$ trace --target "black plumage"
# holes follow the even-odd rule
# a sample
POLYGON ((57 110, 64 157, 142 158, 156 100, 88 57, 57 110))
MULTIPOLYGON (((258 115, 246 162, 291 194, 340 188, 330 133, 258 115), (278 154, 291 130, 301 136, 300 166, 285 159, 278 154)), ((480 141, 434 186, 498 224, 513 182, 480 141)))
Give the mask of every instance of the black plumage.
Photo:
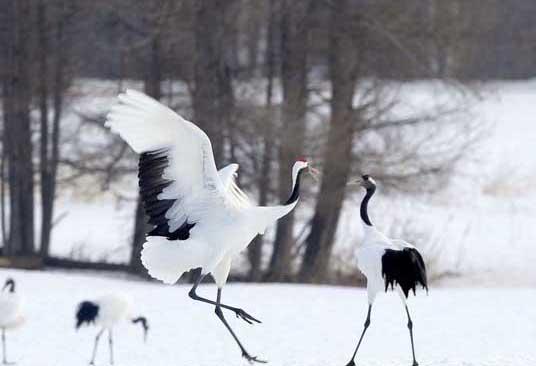
POLYGON ((141 316, 138 317, 131 320, 133 324, 140 323, 143 329, 144 333, 144 338, 146 341, 149 328, 148 322, 146 318, 147 317, 141 316))
POLYGON ((94 324, 99 311, 99 306, 92 302, 88 301, 84 301, 79 304, 76 314, 76 330, 85 323, 86 325, 94 324))
POLYGON ((303 170, 300 170, 297 175, 295 184, 292 192, 290 196, 286 202, 285 201, 285 205, 288 205, 295 202, 299 198, 300 188, 300 182, 302 175, 303 170))
POLYGON ((132 319, 132 323, 136 324, 137 323, 141 323, 142 327, 144 330, 148 330, 149 329, 148 322, 146 318, 142 316, 139 316, 139 317, 132 319))
POLYGON ((190 224, 186 221, 176 230, 170 233, 170 230, 166 213, 173 205, 177 201, 174 199, 157 199, 163 190, 174 182, 164 178, 164 170, 169 167, 169 161, 168 157, 169 149, 164 148, 142 153, 139 159, 139 171, 138 175, 139 181, 140 195, 144 205, 145 212, 149 218, 148 222, 155 227, 147 234, 150 236, 164 236, 171 240, 185 240, 189 238, 190 233, 190 229, 194 227, 195 223, 190 224))
POLYGON ((407 247, 401 250, 386 249, 382 259, 382 273, 385 283, 385 292, 391 287, 392 290, 397 283, 401 288, 407 298, 411 289, 415 295, 416 287, 419 284, 428 291, 425 264, 421 255, 416 249, 407 247))

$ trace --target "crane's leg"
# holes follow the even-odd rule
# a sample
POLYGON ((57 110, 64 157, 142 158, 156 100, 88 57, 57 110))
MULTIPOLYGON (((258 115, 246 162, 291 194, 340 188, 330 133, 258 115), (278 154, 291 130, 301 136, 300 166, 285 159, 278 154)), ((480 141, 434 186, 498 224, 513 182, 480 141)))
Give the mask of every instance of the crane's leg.
POLYGON ((3 360, 2 362, 4 365, 7 364, 6 355, 6 343, 5 330, 6 329, 2 328, 2 342, 3 360))
POLYGON ((2 349, 3 353, 2 364, 5 365, 10 365, 14 364, 13 362, 9 362, 7 361, 6 344, 6 335, 5 328, 2 328, 2 349))
POLYGON ((89 365, 94 365, 95 363, 95 359, 97 351, 98 344, 99 340, 105 329, 103 327, 97 334, 95 338, 94 344, 91 361, 90 361, 89 365))
POLYGON ((234 332, 227 322, 223 314, 221 306, 221 295, 222 289, 218 287, 217 294, 217 299, 216 303, 215 312, 217 316, 222 322, 228 330, 238 345, 242 353, 242 356, 247 359, 251 363, 255 362, 262 363, 267 363, 267 361, 261 360, 255 356, 251 356, 246 350, 239 340, 234 332))
POLYGON ((262 322, 250 315, 242 309, 223 304, 219 304, 213 301, 202 297, 196 294, 196 290, 198 286, 201 282, 204 277, 201 273, 201 269, 196 269, 194 275, 198 276, 197 277, 193 286, 189 292, 189 297, 197 301, 199 301, 214 305, 217 305, 222 308, 235 312, 236 316, 240 318, 250 324, 253 324, 253 322, 261 323, 262 322))
POLYGON ((405 308, 408 319, 408 321, 407 326, 409 330, 411 343, 413 360, 413 366, 418 366, 418 364, 415 357, 414 340, 413 337, 413 324, 410 315, 407 305, 406 304, 405 308))
POLYGON ((368 328, 370 324, 370 319, 372 304, 369 304, 366 320, 364 324, 364 328, 358 342, 351 359, 347 366, 355 366, 355 364, 354 360, 356 356, 358 350, 362 341, 366 331, 368 328))
POLYGON ((114 365, 114 361, 113 346, 113 342, 112 331, 111 327, 108 331, 109 350, 110 364, 110 365, 114 365))

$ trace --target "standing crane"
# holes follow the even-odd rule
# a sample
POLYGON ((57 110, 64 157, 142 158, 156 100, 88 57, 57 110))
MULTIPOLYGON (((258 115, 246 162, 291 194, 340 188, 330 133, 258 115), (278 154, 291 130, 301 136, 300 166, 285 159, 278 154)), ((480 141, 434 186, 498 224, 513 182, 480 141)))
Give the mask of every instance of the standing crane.
POLYGON ((13 363, 7 361, 6 346, 6 330, 14 329, 20 327, 24 322, 24 318, 22 315, 21 299, 16 292, 16 288, 15 281, 11 278, 7 278, 0 294, 0 323, 2 342, 2 365, 8 365, 13 363))
POLYGON ((419 284, 428 291, 425 264, 421 255, 415 247, 402 240, 388 238, 371 223, 368 213, 368 202, 375 192, 377 183, 368 175, 363 175, 360 184, 366 191, 360 207, 360 214, 364 229, 364 239, 357 255, 359 269, 367 279, 368 309, 363 331, 350 361, 346 366, 355 366, 354 360, 370 322, 372 306, 377 294, 382 291, 393 290, 397 291, 404 305, 408 320, 407 326, 409 330, 413 360, 413 366, 418 366, 415 356, 413 333, 413 324, 406 301, 409 295, 410 289, 415 294, 416 288, 419 284))
POLYGON ((106 329, 108 333, 110 365, 114 365, 113 340, 113 327, 122 321, 129 320, 134 324, 138 323, 142 326, 144 333, 144 341, 146 341, 149 327, 147 320, 144 316, 130 317, 130 301, 124 296, 117 294, 109 294, 101 297, 92 301, 82 301, 78 306, 76 313, 76 327, 77 331, 83 325, 93 325, 101 327, 95 338, 90 365, 94 365, 99 340, 106 329))
POLYGON ((170 109, 144 94, 133 90, 128 90, 118 96, 119 101, 111 110, 107 117, 106 125, 121 136, 139 155, 139 181, 140 193, 149 221, 154 227, 147 235, 141 256, 142 262, 151 276, 168 284, 174 284, 185 271, 193 270, 195 282, 188 294, 192 299, 215 306, 215 313, 230 333, 239 347, 244 358, 251 362, 265 362, 249 354, 225 319, 222 309, 234 312, 238 318, 252 324, 261 322, 241 309, 221 302, 222 290, 228 278, 232 261, 251 241, 258 234, 263 234, 267 227, 293 210, 299 199, 300 179, 306 168, 313 174, 317 173, 303 158, 296 161, 292 169, 292 193, 284 204, 271 207, 255 206, 235 182, 238 164, 231 164, 217 171, 210 140, 202 130, 170 109), (216 301, 199 296, 195 290, 207 274, 212 274, 217 286, 216 301))

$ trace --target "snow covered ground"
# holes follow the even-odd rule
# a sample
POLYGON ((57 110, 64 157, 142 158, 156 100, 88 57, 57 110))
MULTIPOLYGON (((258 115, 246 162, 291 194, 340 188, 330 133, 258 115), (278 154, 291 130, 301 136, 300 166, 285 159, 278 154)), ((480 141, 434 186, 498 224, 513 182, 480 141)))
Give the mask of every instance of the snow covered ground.
MULTIPOLYGON (((0 270, 0 280, 12 275, 16 279, 18 292, 25 294, 26 324, 21 328, 8 334, 8 354, 20 366, 68 366, 88 364, 96 328, 74 329, 74 312, 78 302, 111 292, 129 293, 135 303, 133 315, 142 314, 148 317, 151 327, 147 343, 143 344, 141 328, 126 323, 115 330, 116 364, 128 366, 145 365, 161 366, 177 365, 200 366, 227 365, 246 365, 233 341, 219 322, 210 306, 192 301, 187 296, 188 287, 184 285, 174 287, 105 275, 52 272, 33 272, 14 270, 0 270)), ((252 354, 260 356, 276 366, 345 366, 362 329, 366 308, 366 295, 363 289, 319 286, 266 284, 229 284, 223 292, 224 302, 241 307, 264 322, 257 325, 249 325, 229 314, 227 318, 252 354)), ((436 288, 432 287, 428 296, 423 293, 411 300, 409 305, 413 315, 417 357, 421 366, 536 366, 536 288, 436 288)), ((405 315, 398 296, 391 294, 378 298, 372 314, 372 322, 359 354, 358 365, 411 365, 410 345, 405 315)), ((96 365, 108 365, 107 342, 102 338, 96 365)), ((214 285, 203 285, 199 292, 213 298, 215 291, 214 285)))

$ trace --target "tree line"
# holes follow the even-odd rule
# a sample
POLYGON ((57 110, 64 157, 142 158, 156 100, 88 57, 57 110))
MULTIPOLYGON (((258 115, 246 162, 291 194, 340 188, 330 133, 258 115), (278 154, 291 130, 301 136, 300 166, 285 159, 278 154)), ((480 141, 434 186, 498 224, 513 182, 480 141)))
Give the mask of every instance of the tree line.
MULTIPOLYGON (((246 277, 251 280, 320 282, 333 279, 330 262, 343 203, 350 193, 349 180, 365 170, 379 177, 388 186, 410 191, 416 186, 426 189, 437 188, 473 141, 473 126, 456 117, 463 107, 441 106, 405 118, 393 113, 402 103, 393 92, 393 82, 433 78, 463 89, 473 79, 531 76, 535 65, 524 61, 535 50, 529 46, 536 28, 529 20, 536 10, 531 1, 488 1, 484 12, 480 1, 409 0, 404 2, 355 0, 168 0, 135 2, 131 0, 93 1, 69 0, 0 0, 0 70, 2 110, 0 175, 2 255, 10 257, 36 257, 46 262, 53 244, 54 204, 64 184, 58 176, 66 168, 77 177, 93 176, 109 184, 135 174, 136 158, 120 140, 111 136, 100 155, 80 148, 74 153, 62 147, 67 143, 77 144, 61 134, 65 127, 65 113, 73 99, 71 88, 75 80, 86 77, 115 80, 119 90, 128 79, 141 80, 145 93, 171 104, 207 132, 212 142, 217 165, 240 162, 240 185, 245 186, 262 206, 284 200, 289 192, 290 169, 297 156, 310 155, 323 171, 319 185, 305 193, 311 214, 303 220, 292 213, 278 223, 272 240, 258 236, 248 249, 249 272, 246 277), (453 126, 464 135, 451 140, 432 133, 453 126), (166 86, 166 82, 179 81, 188 87, 186 97, 166 86), (519 21, 526 25, 527 32, 516 33, 519 21)), ((144 273, 139 257, 147 223, 139 198, 133 215, 132 254, 128 266, 134 273, 144 273)), ((80 123, 103 130, 104 115, 79 115, 80 123)))

